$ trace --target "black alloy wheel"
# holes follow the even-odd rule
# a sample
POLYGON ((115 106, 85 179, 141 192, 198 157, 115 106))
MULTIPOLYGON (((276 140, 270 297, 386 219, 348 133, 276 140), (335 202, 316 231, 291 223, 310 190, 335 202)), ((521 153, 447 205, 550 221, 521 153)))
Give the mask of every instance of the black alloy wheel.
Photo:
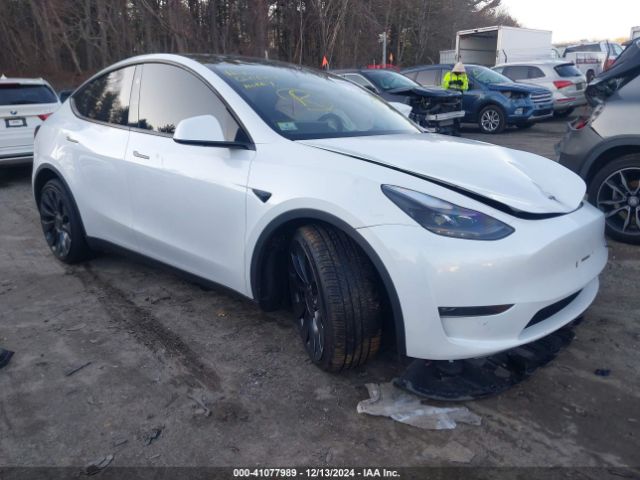
POLYGON ((75 263, 90 257, 90 251, 85 241, 84 230, 74 203, 64 186, 58 179, 52 179, 47 182, 40 191, 39 204, 39 209, 41 224, 45 239, 54 256, 65 263, 75 263))
POLYGON ((354 241, 344 233, 325 224, 310 224, 299 228, 293 235, 287 253, 287 266, 291 303, 295 321, 305 349, 312 362, 324 370, 335 372, 361 365, 376 354, 380 346, 382 331, 383 304, 381 286, 373 265, 354 241))
POLYGON ((310 261, 309 257, 301 243, 294 241, 289 252, 289 276, 293 311, 303 343, 308 354, 314 363, 319 363, 324 352, 325 336, 324 321, 326 314, 322 301, 316 275, 310 261))

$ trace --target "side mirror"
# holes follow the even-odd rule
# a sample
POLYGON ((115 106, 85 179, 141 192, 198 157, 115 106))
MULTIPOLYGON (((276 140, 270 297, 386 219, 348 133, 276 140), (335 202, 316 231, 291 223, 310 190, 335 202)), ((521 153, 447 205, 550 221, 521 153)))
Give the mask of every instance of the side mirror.
POLYGON ((226 140, 220 123, 217 118, 211 115, 202 115, 184 119, 177 124, 173 136, 173 140, 178 143, 190 145, 244 149, 252 149, 251 145, 243 142, 231 141, 226 140))

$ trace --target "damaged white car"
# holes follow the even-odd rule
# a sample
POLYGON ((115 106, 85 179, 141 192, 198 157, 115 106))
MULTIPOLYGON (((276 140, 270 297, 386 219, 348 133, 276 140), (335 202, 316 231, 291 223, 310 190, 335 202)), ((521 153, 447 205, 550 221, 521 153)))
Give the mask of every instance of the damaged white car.
POLYGON ((401 352, 409 357, 446 360, 488 355, 542 338, 583 314, 598 292, 598 276, 607 260, 602 213, 584 201, 585 185, 579 177, 554 162, 535 155, 480 143, 425 133, 380 98, 338 77, 286 64, 216 56, 183 56, 156 54, 127 59, 99 73, 74 92, 69 101, 43 124, 36 136, 33 187, 46 240, 57 259, 70 263, 88 259, 91 250, 112 247, 128 250, 176 268, 202 280, 226 286, 258 302, 266 311, 291 306, 305 347, 312 361, 325 370, 338 371, 364 363, 378 351, 383 335, 394 336, 401 352))

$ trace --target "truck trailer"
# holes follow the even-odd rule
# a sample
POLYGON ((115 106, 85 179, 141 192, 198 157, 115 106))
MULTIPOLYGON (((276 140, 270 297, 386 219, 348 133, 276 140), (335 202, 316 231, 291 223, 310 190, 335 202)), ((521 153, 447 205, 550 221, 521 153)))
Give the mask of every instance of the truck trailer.
POLYGON ((456 60, 465 63, 482 65, 490 67, 503 63, 550 59, 552 58, 552 31, 503 26, 494 26, 457 32, 455 55, 456 60))

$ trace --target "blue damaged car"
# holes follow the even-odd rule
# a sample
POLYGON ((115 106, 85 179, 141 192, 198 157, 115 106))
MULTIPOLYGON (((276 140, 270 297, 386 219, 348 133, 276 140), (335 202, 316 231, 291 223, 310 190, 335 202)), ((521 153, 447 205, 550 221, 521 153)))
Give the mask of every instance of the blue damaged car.
MULTIPOLYGON (((464 92, 462 108, 466 113, 463 122, 468 123, 477 123, 483 133, 501 133, 507 126, 515 126, 519 128, 528 128, 538 121, 553 117, 553 104, 552 93, 546 88, 515 82, 505 76, 486 67, 477 65, 465 65, 469 80, 469 90, 464 92)), ((438 64, 413 67, 403 70, 402 73, 424 86, 439 86, 445 73, 451 70, 452 65, 438 64)))

